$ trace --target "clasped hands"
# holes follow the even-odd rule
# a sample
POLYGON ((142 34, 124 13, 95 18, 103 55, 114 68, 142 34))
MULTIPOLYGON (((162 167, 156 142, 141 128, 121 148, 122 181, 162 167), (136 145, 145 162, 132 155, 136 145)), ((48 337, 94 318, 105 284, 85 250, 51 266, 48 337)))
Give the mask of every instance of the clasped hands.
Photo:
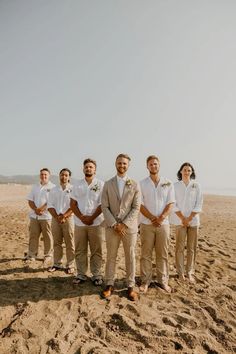
POLYGON ((125 224, 121 223, 116 223, 113 227, 114 231, 120 235, 123 236, 125 236, 127 232, 126 233, 127 227, 125 224))
POLYGON ((63 214, 59 214, 57 217, 57 220, 59 224, 62 224, 66 222, 66 218, 63 214))
POLYGON ((93 216, 89 215, 80 215, 80 219, 84 224, 88 226, 92 225, 94 220, 93 216))
POLYGON ((44 207, 35 208, 34 211, 36 214, 36 215, 41 216, 44 212, 46 208, 43 206, 44 207))
POLYGON ((162 216, 152 216, 150 220, 151 220, 153 226, 158 227, 160 227, 161 226, 164 219, 164 217, 162 216))
POLYGON ((188 217, 182 217, 181 220, 184 227, 188 227, 192 219, 190 216, 188 217))

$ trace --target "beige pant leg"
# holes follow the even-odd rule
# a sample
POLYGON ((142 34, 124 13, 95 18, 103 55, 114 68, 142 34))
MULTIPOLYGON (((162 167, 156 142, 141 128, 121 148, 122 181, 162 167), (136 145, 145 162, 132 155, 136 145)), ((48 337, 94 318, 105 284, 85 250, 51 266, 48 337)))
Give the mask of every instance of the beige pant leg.
POLYGON ((186 270, 188 275, 194 274, 195 270, 196 253, 197 249, 198 232, 199 228, 197 226, 195 227, 188 227, 187 230, 187 261, 186 270))
POLYGON ((86 272, 87 274, 88 264, 88 227, 86 226, 77 226, 76 224, 75 229, 74 239, 75 241, 75 258, 77 270, 77 277, 80 279, 85 280, 87 279, 86 272))
POLYGON ((157 281, 162 284, 168 284, 169 275, 168 256, 170 237, 170 229, 169 225, 160 225, 162 226, 156 228, 155 248, 156 254, 156 263, 157 277, 157 281))
POLYGON ((135 278, 136 266, 135 253, 135 249, 137 237, 137 233, 127 233, 126 235, 121 238, 123 245, 125 257, 126 271, 126 277, 127 287, 134 287, 135 285, 135 278))
POLYGON ((55 218, 52 218, 52 230, 54 249, 54 265, 57 266, 61 266, 62 264, 63 250, 62 246, 63 240, 63 234, 61 224, 58 223, 55 218))
POLYGON ((141 224, 140 227, 141 250, 140 267, 141 280, 143 284, 145 284, 149 285, 152 279, 152 255, 155 243, 155 228, 153 225, 149 225, 141 224))
POLYGON ((43 237, 44 247, 44 257, 53 257, 53 239, 51 229, 51 220, 39 220, 39 221, 41 228, 43 237))
POLYGON ((115 271, 117 254, 121 239, 121 236, 116 233, 112 228, 107 228, 105 232, 106 240, 107 255, 105 271, 105 279, 106 285, 110 285, 113 286, 114 284, 115 271))
POLYGON ((36 219, 30 218, 29 231, 29 239, 28 252, 28 256, 32 257, 36 257, 38 253, 39 239, 41 233, 41 229, 39 221, 36 219))
POLYGON ((91 255, 90 258, 90 270, 92 274, 92 281, 96 279, 102 279, 101 269, 102 265, 102 249, 103 235, 104 229, 100 226, 89 226, 88 229, 88 239, 90 250, 91 255))
POLYGON ((75 251, 74 238, 74 226, 73 217, 71 217, 67 219, 65 223, 61 225, 62 227, 63 235, 65 243, 66 249, 66 261, 67 259, 66 266, 68 268, 74 268, 75 251))
POLYGON ((176 226, 176 237, 175 254, 176 270, 179 276, 184 275, 185 271, 184 264, 184 257, 185 245, 187 233, 187 227, 181 226, 176 226))

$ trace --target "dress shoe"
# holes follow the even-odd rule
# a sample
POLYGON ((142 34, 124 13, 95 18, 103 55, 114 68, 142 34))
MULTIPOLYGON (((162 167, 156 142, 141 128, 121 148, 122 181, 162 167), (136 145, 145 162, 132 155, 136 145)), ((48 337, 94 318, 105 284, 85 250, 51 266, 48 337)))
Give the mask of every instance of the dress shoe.
POLYGON ((107 298, 109 298, 114 290, 113 286, 109 285, 107 286, 106 287, 103 291, 102 290, 101 296, 106 299, 107 298))
POLYGON ((129 287, 128 290, 128 299, 131 301, 136 301, 138 298, 138 294, 134 291, 132 287, 129 287))

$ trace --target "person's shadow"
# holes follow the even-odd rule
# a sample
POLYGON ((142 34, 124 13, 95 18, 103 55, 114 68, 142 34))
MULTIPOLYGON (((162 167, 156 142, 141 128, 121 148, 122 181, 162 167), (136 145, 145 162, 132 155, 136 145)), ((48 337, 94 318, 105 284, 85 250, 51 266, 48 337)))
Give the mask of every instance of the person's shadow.
MULTIPOLYGON (((103 286, 95 287, 89 277, 86 282, 80 285, 73 284, 74 277, 67 275, 63 272, 50 273, 41 268, 32 268, 23 263, 23 267, 12 268, 0 271, 0 302, 0 306, 14 305, 19 303, 36 302, 43 300, 60 300, 66 298, 70 298, 87 295, 98 295, 99 298, 103 286), (8 275, 12 278, 10 279, 1 279, 1 277, 8 275), (23 273, 27 273, 27 277, 31 273, 30 277, 22 278, 23 273), (18 275, 19 273, 18 279, 12 279, 18 275)), ((5 260, 1 260, 2 264, 5 260)), ((7 258, 6 262, 10 260, 7 258)))

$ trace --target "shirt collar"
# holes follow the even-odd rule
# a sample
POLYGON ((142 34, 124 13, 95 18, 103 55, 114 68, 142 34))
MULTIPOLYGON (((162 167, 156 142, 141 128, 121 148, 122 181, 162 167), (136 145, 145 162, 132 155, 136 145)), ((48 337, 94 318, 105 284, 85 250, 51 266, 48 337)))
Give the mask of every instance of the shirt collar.
POLYGON ((84 176, 84 180, 83 178, 85 184, 87 184, 85 185, 89 187, 92 186, 98 182, 96 181, 98 181, 96 177, 93 178, 91 183, 89 185, 87 182, 85 178, 84 176))
MULTIPOLYGON (((163 182, 164 179, 161 175, 158 183, 157 186, 158 188, 163 182)), ((151 183, 155 185, 155 184, 152 180, 150 176, 148 177, 150 182, 151 183)))
POLYGON ((116 178, 117 176, 117 181, 120 182, 118 181, 122 181, 126 182, 128 178, 128 176, 126 175, 122 177, 121 177, 117 175, 116 178))
POLYGON ((59 185, 59 189, 62 191, 66 191, 70 189, 71 189, 72 185, 69 183, 67 184, 65 189, 63 189, 61 185, 59 185))

